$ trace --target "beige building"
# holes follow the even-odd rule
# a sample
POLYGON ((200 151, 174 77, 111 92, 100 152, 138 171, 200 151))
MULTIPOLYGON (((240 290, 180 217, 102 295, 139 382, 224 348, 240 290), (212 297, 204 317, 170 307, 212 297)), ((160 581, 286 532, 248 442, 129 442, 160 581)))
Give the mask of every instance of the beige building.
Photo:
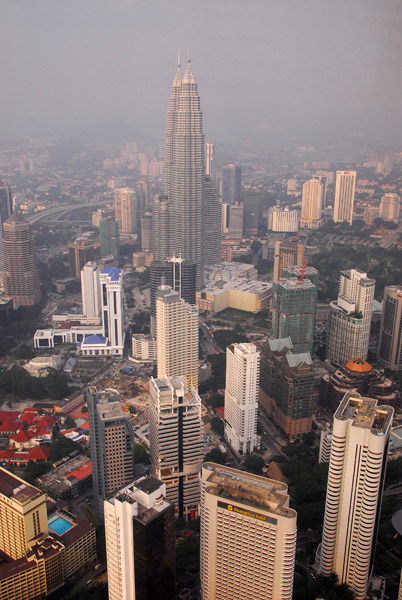
POLYGON ((204 463, 202 471, 201 486, 201 535, 200 568, 202 600, 291 600, 292 596, 296 545, 296 527, 297 513, 289 507, 289 498, 286 484, 263 477, 212 463, 204 463))
POLYGON ((114 190, 115 216, 116 220, 119 224, 119 228, 122 233, 135 233, 137 229, 137 204, 136 191, 128 188, 119 188, 114 190))
POLYGON ((203 457, 203 423, 201 417, 201 401, 195 389, 187 389, 185 379, 181 377, 168 377, 155 379, 151 378, 150 385, 150 393, 151 399, 149 413, 151 463, 154 476, 166 484, 166 498, 175 504, 177 517, 187 519, 199 515, 200 489, 199 478, 203 457))
POLYGON ((275 241, 273 283, 280 280, 282 276, 283 269, 303 264, 303 249, 301 244, 290 241, 283 240, 275 241))
POLYGON ((40 300, 41 294, 39 284, 39 279, 30 224, 18 213, 14 213, 8 220, 3 223, 3 240, 2 244, 3 260, 3 279, 4 291, 6 296, 13 299, 15 305, 30 306, 35 304, 40 300))
POLYGON ((326 185, 326 179, 319 177, 314 177, 303 184, 301 217, 300 220, 300 227, 312 229, 320 226, 321 220, 322 210, 324 206, 325 191, 326 185))
POLYGON ((360 396, 357 392, 348 392, 341 402, 334 416, 326 502, 322 541, 320 553, 320 573, 327 576, 337 573, 340 583, 347 583, 351 588, 357 600, 365 600, 373 560, 385 474, 387 447, 394 410, 389 406, 378 406, 375 399, 360 396))
POLYGON ((159 287, 156 297, 157 358, 157 378, 185 376, 188 389, 194 388, 198 390, 198 351, 199 329, 199 314, 196 307, 185 302, 177 291, 173 291, 171 287, 165 285, 159 287))
POLYGON ((369 226, 373 226, 375 219, 379 217, 379 210, 378 206, 366 206, 364 209, 364 223, 369 226))
POLYGON ((133 359, 140 361, 150 361, 155 362, 157 358, 157 344, 156 340, 152 335, 138 334, 132 334, 132 355, 133 359))
POLYGON ((209 284, 200 292, 196 292, 196 302, 197 308, 213 313, 217 313, 227 308, 231 308, 248 312, 256 313, 268 307, 272 292, 272 286, 271 282, 259 281, 255 280, 247 281, 240 279, 234 281, 230 281, 223 283, 209 284))

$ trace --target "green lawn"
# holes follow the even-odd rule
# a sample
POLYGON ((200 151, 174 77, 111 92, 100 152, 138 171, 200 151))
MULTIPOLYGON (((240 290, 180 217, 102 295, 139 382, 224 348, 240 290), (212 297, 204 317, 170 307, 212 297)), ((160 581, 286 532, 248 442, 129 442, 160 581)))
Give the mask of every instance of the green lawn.
POLYGON ((226 320, 238 323, 243 323, 253 317, 253 313, 252 313, 231 308, 228 308, 215 315, 215 318, 226 320))

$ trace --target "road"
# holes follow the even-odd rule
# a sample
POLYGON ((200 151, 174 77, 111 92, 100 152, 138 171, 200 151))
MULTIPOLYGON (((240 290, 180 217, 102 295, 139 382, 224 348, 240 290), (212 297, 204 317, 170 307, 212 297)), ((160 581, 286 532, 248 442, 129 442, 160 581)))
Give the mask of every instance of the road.
POLYGON ((107 199, 81 204, 74 205, 69 207, 64 206, 62 207, 56 207, 44 210, 38 213, 35 213, 31 215, 27 215, 25 218, 31 225, 39 221, 44 220, 50 217, 55 217, 56 215, 59 217, 64 216, 69 213, 82 208, 91 207, 95 208, 101 205, 105 205, 111 202, 111 198, 107 198, 107 199))
POLYGON ((208 354, 217 354, 221 352, 221 350, 214 337, 212 333, 209 333, 209 329, 204 323, 200 322, 200 327, 202 334, 202 338, 200 338, 200 342, 203 349, 208 354))

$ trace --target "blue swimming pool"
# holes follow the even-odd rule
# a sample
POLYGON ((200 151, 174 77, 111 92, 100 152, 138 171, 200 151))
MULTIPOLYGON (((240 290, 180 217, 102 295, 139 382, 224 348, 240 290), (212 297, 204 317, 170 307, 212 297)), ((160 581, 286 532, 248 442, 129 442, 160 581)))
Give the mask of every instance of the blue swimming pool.
POLYGON ((50 518, 48 522, 49 528, 58 534, 61 535, 64 533, 73 526, 71 522, 64 518, 59 515, 56 515, 50 518))

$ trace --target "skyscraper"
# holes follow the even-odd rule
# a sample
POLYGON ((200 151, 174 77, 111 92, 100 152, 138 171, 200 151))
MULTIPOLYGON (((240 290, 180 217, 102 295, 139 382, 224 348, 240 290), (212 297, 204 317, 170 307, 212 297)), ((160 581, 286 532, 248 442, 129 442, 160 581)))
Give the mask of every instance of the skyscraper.
POLYGON ((296 530, 297 513, 289 507, 289 498, 286 484, 281 482, 212 463, 204 463, 202 470, 201 487, 201 534, 200 565, 202 600, 291 600, 292 596, 296 546, 296 530))
POLYGON ((205 240, 204 263, 206 266, 215 265, 221 262, 221 205, 218 200, 214 184, 210 178, 206 176, 205 183, 204 214, 204 230, 205 240))
POLYGON ((194 388, 198 390, 198 354, 199 320, 198 309, 193 305, 187 304, 180 296, 178 292, 173 291, 171 287, 164 285, 159 287, 156 298, 157 359, 157 370, 158 378, 184 376, 188 389, 194 388))
POLYGON ((228 205, 229 219, 229 225, 228 229, 229 237, 234 240, 241 240, 243 235, 243 205, 238 203, 234 204, 228 205))
POLYGON ((115 390, 109 389, 99 392, 94 388, 88 388, 86 394, 90 431, 90 436, 94 500, 95 508, 98 518, 103 518, 104 500, 116 490, 132 481, 134 477, 134 433, 130 422, 123 412, 120 402, 120 396, 115 390))
POLYGON ((295 352, 309 352, 312 356, 315 328, 316 309, 317 303, 318 285, 313 283, 308 279, 298 279, 294 277, 292 278, 283 278, 278 281, 273 282, 272 305, 272 336, 278 339, 289 337, 291 338, 295 352))
POLYGON ((260 406, 291 440, 299 439, 304 434, 310 432, 312 425, 312 402, 313 396, 314 374, 312 367, 312 360, 309 352, 297 352, 293 350, 293 345, 290 338, 282 339, 269 339, 263 349, 261 360, 260 391, 260 406))
POLYGON ((356 171, 336 171, 336 178, 335 195, 333 219, 335 223, 347 221, 351 226, 353 218, 354 199, 356 175, 356 171))
POLYGON ((341 583, 346 583, 351 587, 356 599, 361 600, 365 598, 374 558, 375 547, 384 481, 388 444, 394 409, 388 406, 377 406, 377 401, 360 395, 355 392, 348 392, 343 399, 334 416, 325 513, 321 550, 320 571, 323 575, 337 574, 341 583))
POLYGON ((151 401, 149 410, 150 432, 150 444, 152 471, 155 476, 166 484, 166 498, 175 504, 177 517, 189 519, 198 516, 200 497, 200 487, 199 478, 203 457, 203 423, 201 417, 201 400, 194 388, 188 389, 184 377, 159 377, 150 381, 150 391, 151 401))
POLYGON ((119 225, 117 221, 112 217, 108 217, 100 220, 99 228, 100 242, 100 253, 101 257, 112 256, 117 260, 119 255, 119 225))
POLYGON ((397 371, 402 370, 402 285, 398 286, 389 286, 385 288, 379 341, 378 350, 378 358, 382 365, 390 369, 397 371))
POLYGON ((102 323, 104 335, 112 349, 111 354, 117 356, 123 355, 125 337, 124 324, 123 289, 123 278, 122 271, 114 267, 105 267, 100 273, 99 278, 101 298, 102 316, 102 323))
POLYGON ((152 208, 153 245, 153 256, 154 260, 162 261, 171 256, 170 249, 170 236, 169 221, 170 223, 169 213, 170 207, 169 202, 166 196, 159 195, 154 197, 152 208))
POLYGON ((153 250, 153 224, 152 213, 146 211, 141 217, 141 251, 149 251, 153 250))
POLYGON ((252 452, 258 447, 257 437, 258 395, 260 367, 260 354, 257 350, 255 345, 250 343, 241 343, 228 346, 226 354, 225 415, 225 437, 236 453, 241 454, 247 454, 252 452))
POLYGON ((387 221, 392 221, 395 223, 399 223, 400 205, 400 198, 397 194, 393 193, 387 193, 382 196, 380 206, 379 213, 379 217, 387 221))
POLYGON ((4 290, 6 295, 13 299, 15 305, 19 305, 28 306, 33 305, 39 301, 41 296, 39 285, 39 279, 33 242, 30 224, 20 214, 14 213, 3 225, 3 276, 4 290))
POLYGON ((164 188, 169 204, 169 255, 155 257, 163 259, 173 255, 180 256, 197 264, 197 290, 203 286, 204 254, 204 224, 203 219, 205 184, 204 136, 202 126, 202 116, 196 82, 191 67, 191 61, 189 56, 186 71, 182 77, 179 60, 178 71, 174 80, 168 109, 165 142, 164 188))
POLYGON ((239 165, 231 164, 225 164, 222 168, 222 202, 228 204, 233 204, 237 203, 240 204, 241 200, 241 168, 239 165))
POLYGON ((165 499, 166 493, 166 485, 152 477, 146 476, 118 490, 104 502, 105 530, 108 579, 109 600, 154 600, 158 598, 174 600, 175 596, 175 512, 174 505, 165 499))
POLYGON ((162 283, 164 277, 164 284, 171 287, 175 291, 189 304, 196 305, 196 264, 179 257, 173 257, 162 261, 156 260, 152 261, 150 268, 150 295, 151 317, 151 328, 153 335, 157 335, 156 326, 156 297, 158 289, 162 283))
POLYGON ((206 175, 212 178, 213 174, 213 170, 214 150, 214 144, 210 142, 206 142, 206 175))
POLYGON ((68 244, 69 264, 69 270, 70 276, 79 279, 81 271, 87 262, 95 260, 95 250, 93 242, 83 238, 77 238, 74 242, 68 244))
POLYGON ((3 235, 3 225, 11 215, 13 211, 13 207, 11 190, 6 182, 0 180, 0 270, 2 270, 2 257, 3 235))
POLYGON ((300 227, 304 227, 310 229, 318 227, 321 219, 322 209, 324 208, 325 196, 325 182, 318 176, 306 181, 303 186, 302 199, 302 205, 300 223, 300 227))
POLYGON ((99 268, 97 262, 91 261, 85 265, 81 271, 81 288, 83 308, 83 315, 88 318, 93 319, 98 319, 101 312, 100 284, 99 281, 99 268))
POLYGON ((114 192, 115 213, 115 217, 119 225, 120 231, 123 233, 135 233, 137 229, 137 199, 135 190, 127 188, 117 188, 114 192))
POLYGON ((243 225, 246 234, 258 234, 258 231, 261 218, 262 208, 262 192, 256 189, 249 188, 243 191, 243 225))
POLYGON ((368 351, 372 311, 375 287, 375 280, 368 278, 366 273, 356 269, 341 271, 339 288, 338 299, 330 303, 327 351, 327 357, 332 363, 343 366, 350 360, 359 357, 366 359, 368 351))

